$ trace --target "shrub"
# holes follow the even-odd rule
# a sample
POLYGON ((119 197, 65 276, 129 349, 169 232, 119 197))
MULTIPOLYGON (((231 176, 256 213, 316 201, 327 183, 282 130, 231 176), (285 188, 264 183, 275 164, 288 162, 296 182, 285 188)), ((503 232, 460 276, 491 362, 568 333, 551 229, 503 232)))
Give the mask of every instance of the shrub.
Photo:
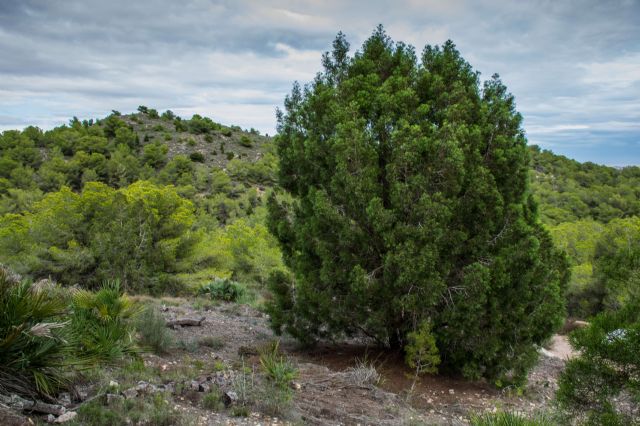
POLYGON ((232 152, 227 152, 226 155, 227 160, 232 160, 235 156, 236 155, 232 152))
POLYGON ((194 162, 204 163, 204 161, 205 159, 203 154, 199 152, 194 152, 189 155, 190 160, 194 162))
POLYGON ((245 287, 238 283, 225 278, 226 279, 217 279, 201 287, 198 291, 198 295, 207 295, 213 299, 217 299, 221 300, 234 302, 239 300, 244 295, 246 291, 245 287))
POLYGON ((560 377, 557 398, 561 407, 567 412, 590 424, 602 424, 613 425, 632 424, 640 409, 640 356, 640 300, 634 299, 618 311, 601 313, 591 321, 589 327, 573 331, 570 336, 570 342, 580 355, 568 361, 560 377), (627 400, 623 405, 615 402, 621 400, 627 400))
POLYGON ((185 351, 189 353, 196 353, 199 348, 199 343, 197 339, 193 338, 185 338, 187 339, 182 339, 177 342, 177 348, 185 351))
POLYGON ((139 316, 135 324, 139 337, 139 341, 141 346, 149 348, 156 354, 161 354, 166 353, 173 344, 173 339, 171 334, 166 326, 166 322, 160 312, 154 306, 148 306, 139 316))
POLYGON ((223 348, 225 345, 224 341, 219 337, 209 336, 205 336, 200 339, 200 345, 208 347, 215 350, 219 350, 223 348))
POLYGON ((224 403, 220 391, 216 389, 208 393, 202 398, 201 403, 203 408, 210 410, 216 411, 220 411, 224 409, 224 403))
POLYGON ((293 391, 290 386, 291 381, 298 377, 298 370, 279 352, 279 342, 275 342, 261 351, 260 358, 261 369, 266 376, 267 381, 258 402, 264 412, 270 415, 283 417, 287 415, 293 398, 293 391))
POLYGON ((252 141, 247 135, 243 135, 240 139, 240 145, 249 148, 253 146, 253 142, 252 141))
POLYGON ((393 42, 380 26, 352 58, 348 53, 349 45, 341 33, 335 40, 333 52, 323 56, 324 70, 304 89, 296 83, 278 115, 279 186, 294 196, 293 202, 269 196, 269 228, 280 241, 286 264, 290 266, 296 281, 288 283, 292 291, 279 291, 269 307, 270 316, 283 322, 271 323, 276 333, 285 331, 308 345, 319 339, 365 334, 386 348, 410 349, 410 335, 428 321, 441 361, 440 368, 474 378, 485 377, 506 382, 522 382, 538 356, 537 349, 561 324, 564 317, 564 293, 569 275, 566 257, 555 248, 548 233, 539 222, 536 205, 529 190, 529 158, 520 114, 516 112, 514 98, 496 75, 481 86, 478 75, 462 57, 450 40, 441 47, 426 46, 419 60, 407 44, 393 42))
POLYGON ((139 310, 130 299, 121 292, 119 281, 104 282, 102 287, 95 293, 84 290, 77 291, 73 296, 71 318, 71 327, 78 341, 78 351, 80 356, 87 357, 100 362, 112 363, 129 356, 137 355, 139 351, 134 341, 134 321, 139 310))
POLYGON ((40 394, 52 394, 61 386, 66 383, 66 367, 74 364, 73 348, 69 342, 70 336, 65 325, 66 302, 59 294, 50 294, 44 289, 37 289, 28 281, 21 281, 7 269, 0 267, 0 393, 6 394, 13 393, 29 396, 40 394))
POLYGON ((187 139, 187 145, 191 147, 197 146, 195 145, 197 144, 195 140, 196 139, 191 138, 187 139))
POLYGON ((209 134, 206 134, 204 138, 204 140, 208 143, 213 143, 213 136, 209 134))
POLYGON ((476 415, 471 418, 471 425, 474 426, 553 426, 557 424, 545 416, 536 416, 530 417, 525 415, 512 412, 505 412, 501 411, 496 413, 486 413, 482 415, 476 415))

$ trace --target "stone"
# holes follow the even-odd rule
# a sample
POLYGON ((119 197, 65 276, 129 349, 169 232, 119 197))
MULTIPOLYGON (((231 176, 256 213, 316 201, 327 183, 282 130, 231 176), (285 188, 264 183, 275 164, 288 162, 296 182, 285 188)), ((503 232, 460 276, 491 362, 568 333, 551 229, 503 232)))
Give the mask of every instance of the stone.
POLYGON ((236 403, 238 401, 238 397, 235 391, 228 391, 223 393, 223 401, 226 407, 236 403))
POLYGON ((77 413, 73 411, 68 411, 57 418, 54 423, 65 423, 65 422, 73 420, 77 415, 77 413))
POLYGON ((64 392, 60 394, 58 398, 59 400, 62 405, 70 405, 71 403, 71 396, 68 392, 64 392))
POLYGON ((122 393, 126 399, 132 399, 137 397, 138 396, 138 392, 135 388, 131 388, 122 392, 122 393))
POLYGON ((112 380, 109 382, 109 386, 111 387, 115 387, 119 386, 119 383, 116 381, 112 380))
POLYGON ((125 398, 121 395, 115 394, 106 394, 106 401, 107 405, 111 405, 117 402, 125 400, 123 399, 125 398))

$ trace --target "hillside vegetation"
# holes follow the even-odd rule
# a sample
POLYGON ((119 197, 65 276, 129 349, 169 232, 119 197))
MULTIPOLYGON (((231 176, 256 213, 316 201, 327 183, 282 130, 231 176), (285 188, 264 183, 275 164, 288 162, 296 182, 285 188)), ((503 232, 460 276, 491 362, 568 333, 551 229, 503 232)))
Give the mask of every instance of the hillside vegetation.
MULTIPOLYGON (((4 131, 0 136, 0 263, 10 269, 0 269, 0 301, 3 307, 1 346, 6 359, 0 375, 0 392, 50 398, 76 381, 94 381, 105 388, 108 376, 132 387, 140 377, 161 382, 184 372, 145 367, 138 359, 144 351, 178 354, 187 365, 193 352, 206 359, 212 347, 225 345, 206 335, 201 343, 169 335, 154 300, 143 312, 122 293, 197 297, 174 309, 209 313, 218 300, 249 303, 263 310, 263 297, 271 298, 266 283, 276 287, 290 279, 290 271, 284 266, 280 245, 267 229, 267 199, 291 206, 292 196, 277 189, 279 167, 275 139, 198 116, 183 120, 169 111, 162 113, 142 106, 136 114, 114 113, 100 120, 75 120, 47 132, 31 126, 21 131, 4 131), (104 365, 120 365, 107 373, 104 365)), ((538 205, 540 221, 569 260, 572 272, 566 297, 569 315, 587 319, 600 312, 598 324, 609 321, 597 337, 637 323, 634 318, 606 318, 640 297, 640 230, 639 207, 640 169, 634 166, 621 169, 574 161, 534 146, 530 148, 529 184, 538 205)), ((122 413, 97 399, 78 410, 83 425, 105 415, 123 419, 160 416, 173 425, 183 422, 163 398, 147 398, 134 404, 125 403, 122 413)), ((581 411, 592 417, 610 415, 609 398, 572 385, 576 376, 592 381, 596 362, 576 360, 563 380, 562 403, 573 411, 576 398, 596 411, 581 411)), ((255 390, 228 412, 246 416, 247 406, 260 407, 265 394, 272 395, 273 413, 284 413, 293 398, 287 379, 280 382, 276 393, 265 369, 265 389, 255 390)), ((601 341, 583 334, 575 344, 597 358, 607 347, 588 348, 601 341)), ((417 347, 407 353, 420 373, 430 371, 425 361, 433 353, 421 353, 417 347)), ((407 336, 413 342, 425 342, 435 348, 428 321, 418 331, 407 336)), ((203 407, 221 407, 220 395, 213 391, 202 398, 203 407)), ((204 361, 196 360, 188 374, 202 374, 204 361)), ((634 378, 617 376, 616 393, 634 378)), ((278 355, 276 367, 289 365, 285 358, 278 355)), ((633 343, 623 342, 628 353, 635 353, 633 343)), ((234 351, 245 351, 238 343, 234 351)))
POLYGON ((101 120, 71 120, 69 124, 44 132, 32 126, 20 131, 5 131, 0 138, 0 261, 21 274, 35 278, 49 277, 64 284, 95 287, 104 279, 119 279, 127 290, 146 293, 180 292, 209 282, 215 278, 235 278, 249 284, 263 282, 271 269, 281 267, 280 255, 274 240, 263 225, 263 198, 275 180, 277 165, 270 138, 235 127, 227 127, 196 115, 185 121, 168 111, 160 115, 153 109, 140 107, 138 113, 125 115, 116 112, 101 120))
POLYGON ((532 190, 538 202, 542 220, 552 234, 557 245, 565 251, 572 265, 572 275, 567 297, 570 316, 587 317, 604 309, 621 307, 638 286, 637 281, 629 281, 630 277, 637 276, 640 265, 634 258, 638 255, 640 242, 640 231, 638 215, 640 211, 640 167, 615 168, 591 163, 581 163, 539 148, 533 145, 530 149, 532 167, 530 173, 532 190))

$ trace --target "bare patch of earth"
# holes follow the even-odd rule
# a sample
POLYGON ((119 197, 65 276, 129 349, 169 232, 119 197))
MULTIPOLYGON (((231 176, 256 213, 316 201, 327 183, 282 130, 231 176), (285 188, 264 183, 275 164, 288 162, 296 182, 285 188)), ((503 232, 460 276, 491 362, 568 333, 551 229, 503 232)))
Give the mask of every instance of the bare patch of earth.
MULTIPOLYGON (((245 425, 295 423, 322 425, 391 425, 404 424, 457 425, 468 424, 469 415, 500 409, 529 413, 538 413, 547 409, 557 387, 557 378, 571 352, 565 337, 557 336, 530 374, 528 386, 521 392, 509 388, 500 390, 487 383, 480 382, 474 383, 460 378, 429 376, 419 378, 412 390, 413 378, 398 355, 383 353, 357 343, 317 347, 312 352, 302 351, 291 340, 283 339, 280 347, 299 368, 299 377, 293 385, 295 389, 294 403, 286 421, 254 412, 247 417, 237 418, 203 409, 195 402, 183 397, 176 399, 179 408, 190 413, 201 424, 222 424, 245 425), (349 369, 364 360, 371 362, 382 377, 377 385, 355 382, 349 369)), ((208 374, 214 367, 219 370, 221 364, 232 372, 240 370, 260 371, 258 350, 276 338, 269 329, 267 316, 249 306, 226 304, 197 309, 192 300, 174 299, 170 305, 164 306, 163 314, 167 320, 186 317, 205 319, 199 327, 179 327, 172 331, 176 340, 184 342, 182 346, 192 350, 175 350, 164 356, 146 355, 145 364, 170 369, 197 362, 203 374, 208 374), (196 342, 211 338, 223 343, 222 347, 211 348, 196 342)))

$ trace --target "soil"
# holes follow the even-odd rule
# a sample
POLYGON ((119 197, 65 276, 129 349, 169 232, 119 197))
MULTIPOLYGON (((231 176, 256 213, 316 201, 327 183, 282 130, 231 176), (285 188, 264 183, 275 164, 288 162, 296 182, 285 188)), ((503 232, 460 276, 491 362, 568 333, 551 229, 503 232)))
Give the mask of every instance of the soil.
MULTIPOLYGON (((468 424, 471 415, 499 409, 529 413, 538 413, 547 409, 557 387, 557 379, 566 359, 573 354, 565 336, 554 336, 548 348, 542 351, 538 365, 530 372, 528 384, 524 390, 498 389, 487 382, 471 382, 461 378, 432 375, 419 378, 414 384, 414 378, 405 367, 399 355, 382 352, 358 342, 318 346, 312 351, 303 351, 287 338, 281 340, 280 349, 296 364, 300 375, 292 385, 295 390, 293 407, 286 420, 266 416, 257 412, 250 413, 249 417, 238 418, 202 409, 187 398, 178 399, 178 407, 198 419, 198 424, 254 425, 297 423, 319 425, 392 425, 404 424, 457 425, 468 424), (364 384, 354 379, 352 368, 363 362, 374 365, 382 379, 376 384, 364 384)), ((200 327, 179 327, 172 331, 177 341, 194 342, 206 337, 225 343, 222 347, 215 349, 201 345, 192 351, 178 350, 161 357, 150 354, 144 362, 170 369, 197 360, 208 369, 214 363, 222 363, 230 369, 250 368, 253 372, 259 370, 258 350, 276 339, 269 328, 266 315, 248 306, 233 304, 224 304, 210 307, 206 310, 194 308, 193 300, 171 299, 171 306, 163 306, 163 314, 167 320, 186 317, 205 318, 200 327)))

